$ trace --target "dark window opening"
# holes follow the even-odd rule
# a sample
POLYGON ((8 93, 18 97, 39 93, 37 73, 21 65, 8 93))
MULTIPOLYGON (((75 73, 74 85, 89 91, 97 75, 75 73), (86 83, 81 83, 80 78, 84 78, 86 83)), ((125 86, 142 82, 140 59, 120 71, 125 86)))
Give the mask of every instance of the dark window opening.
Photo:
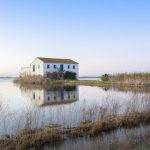
POLYGON ((73 69, 75 69, 75 65, 74 64, 73 69))
POLYGON ((50 65, 47 65, 48 70, 50 67, 50 65))
POLYGON ((33 72, 35 72, 35 65, 33 65, 33 72))
POLYGON ((70 65, 68 65, 68 69, 70 69, 70 65))
POLYGON ((56 69, 56 65, 54 65, 55 70, 56 69))

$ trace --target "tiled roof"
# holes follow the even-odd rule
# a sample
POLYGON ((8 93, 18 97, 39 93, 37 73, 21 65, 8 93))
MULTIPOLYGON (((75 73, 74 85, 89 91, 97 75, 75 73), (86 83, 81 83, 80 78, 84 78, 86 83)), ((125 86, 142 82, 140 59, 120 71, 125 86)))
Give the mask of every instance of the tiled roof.
POLYGON ((50 58, 36 57, 45 63, 59 63, 72 64, 78 64, 78 63, 70 59, 60 59, 54 58, 50 58))

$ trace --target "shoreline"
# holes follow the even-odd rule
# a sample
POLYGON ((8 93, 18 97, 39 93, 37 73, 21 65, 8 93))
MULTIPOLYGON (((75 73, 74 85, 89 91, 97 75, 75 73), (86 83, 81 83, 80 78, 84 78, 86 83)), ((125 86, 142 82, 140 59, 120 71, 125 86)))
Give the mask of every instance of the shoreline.
POLYGON ((108 81, 92 80, 51 80, 46 78, 40 77, 31 77, 27 78, 16 78, 14 81, 14 83, 17 83, 23 85, 41 85, 45 86, 58 85, 77 85, 90 86, 107 87, 122 87, 139 88, 143 88, 150 87, 150 83, 148 81, 147 83, 143 82, 144 83, 140 82, 116 82, 108 81))

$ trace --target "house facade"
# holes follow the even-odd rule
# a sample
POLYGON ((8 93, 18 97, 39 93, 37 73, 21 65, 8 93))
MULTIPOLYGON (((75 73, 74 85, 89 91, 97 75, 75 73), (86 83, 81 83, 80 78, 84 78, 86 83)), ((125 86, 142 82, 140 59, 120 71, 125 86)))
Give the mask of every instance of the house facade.
POLYGON ((61 59, 49 58, 37 57, 30 65, 29 67, 22 67, 21 70, 21 76, 30 75, 38 75, 45 76, 51 73, 57 72, 60 73, 64 74, 64 73, 68 71, 71 72, 76 73, 76 76, 78 80, 79 72, 79 64, 76 62, 70 59, 61 59))

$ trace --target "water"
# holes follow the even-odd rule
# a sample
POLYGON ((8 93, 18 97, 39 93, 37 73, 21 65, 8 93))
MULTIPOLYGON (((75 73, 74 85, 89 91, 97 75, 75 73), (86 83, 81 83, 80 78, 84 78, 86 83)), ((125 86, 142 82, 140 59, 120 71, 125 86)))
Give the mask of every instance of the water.
POLYGON ((100 80, 100 77, 89 77, 83 78, 85 77, 79 77, 79 80, 82 80, 80 81, 85 80, 92 80, 92 81, 96 80, 100 80))
POLYGON ((43 149, 46 150, 64 150, 68 149, 73 150, 79 149, 77 150, 113 150, 111 149, 120 150, 149 150, 150 148, 150 137, 148 136, 146 136, 150 134, 150 126, 139 126, 139 127, 127 129, 118 129, 114 131, 112 131, 108 133, 103 133, 98 136, 94 138, 81 138, 65 140, 65 141, 61 143, 56 146, 52 147, 51 145, 45 145, 43 149))
POLYGON ((148 105, 150 98, 150 91, 140 91, 136 92, 134 91, 110 89, 98 87, 86 86, 79 86, 59 87, 55 87, 43 88, 38 86, 34 87, 21 87, 13 83, 13 79, 0 79, 0 134, 14 134, 21 129, 28 128, 43 127, 49 124, 60 124, 66 127, 72 127, 77 125, 82 120, 95 120, 102 116, 104 113, 108 115, 120 115, 131 109, 140 110, 144 109, 150 105, 148 105))

